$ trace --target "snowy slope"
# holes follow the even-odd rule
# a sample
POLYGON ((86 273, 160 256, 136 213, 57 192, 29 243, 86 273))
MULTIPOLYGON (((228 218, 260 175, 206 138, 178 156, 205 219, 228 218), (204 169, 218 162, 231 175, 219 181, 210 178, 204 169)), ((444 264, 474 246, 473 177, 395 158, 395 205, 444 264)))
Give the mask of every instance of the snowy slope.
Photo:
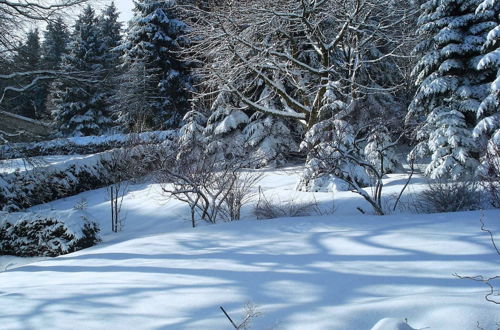
MULTIPOLYGON (((66 210, 84 197, 89 203, 88 211, 102 222, 105 242, 87 250, 9 270, 0 274, 0 328, 8 329, 231 329, 231 325, 219 309, 222 305, 234 319, 241 319, 245 302, 252 301, 263 315, 253 322, 253 329, 371 329, 411 329, 401 322, 406 319, 412 328, 449 329, 475 329, 478 321, 483 329, 492 329, 500 319, 499 307, 484 300, 486 288, 477 283, 454 278, 451 274, 472 275, 500 275, 500 259, 494 252, 486 235, 479 230, 480 212, 420 215, 398 214, 380 217, 356 214, 355 205, 366 206, 350 192, 335 193, 337 211, 334 215, 256 221, 251 219, 250 209, 245 209, 245 221, 190 228, 185 206, 162 198, 156 185, 133 185, 124 202, 124 211, 127 215, 124 231, 115 235, 109 232, 108 205, 103 188, 33 209, 66 210)), ((283 198, 307 198, 306 193, 293 192, 296 176, 292 171, 270 172, 261 185, 266 192, 283 198)), ((486 223, 494 229, 500 229, 500 210, 483 211, 486 223)), ((403 182, 396 176, 388 180, 388 191, 395 190, 403 182)), ((331 194, 316 194, 316 198, 326 206, 331 194)), ((8 257, 0 257, 1 261, 16 262, 8 257)))

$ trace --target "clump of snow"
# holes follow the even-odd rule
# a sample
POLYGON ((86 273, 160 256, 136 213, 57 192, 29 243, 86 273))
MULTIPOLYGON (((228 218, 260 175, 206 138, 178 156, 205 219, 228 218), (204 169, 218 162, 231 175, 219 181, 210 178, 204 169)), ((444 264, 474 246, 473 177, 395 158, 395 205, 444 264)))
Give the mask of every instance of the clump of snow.
POLYGON ((347 191, 351 190, 351 186, 345 181, 331 174, 327 174, 310 180, 306 190, 312 192, 330 192, 343 191, 347 191))
POLYGON ((415 329, 411 327, 405 322, 392 318, 384 318, 377 322, 371 329, 372 330, 415 330, 415 329))

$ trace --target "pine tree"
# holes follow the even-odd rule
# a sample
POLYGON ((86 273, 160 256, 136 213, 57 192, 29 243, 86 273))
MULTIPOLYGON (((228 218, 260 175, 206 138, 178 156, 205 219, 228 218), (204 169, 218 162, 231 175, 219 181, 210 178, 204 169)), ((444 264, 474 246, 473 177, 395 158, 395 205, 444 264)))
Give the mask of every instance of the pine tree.
POLYGON ((179 146, 179 150, 177 155, 177 159, 182 159, 186 163, 190 162, 195 163, 206 153, 207 138, 203 135, 207 120, 206 116, 201 112, 194 109, 187 113, 183 119, 184 124, 180 129, 179 146))
MULTIPOLYGON (((128 116, 123 116, 135 121, 140 117, 144 118, 144 126, 150 129, 158 129, 178 127, 181 120, 189 108, 189 93, 192 89, 188 65, 180 60, 178 52, 188 43, 184 36, 188 26, 178 19, 174 9, 175 1, 140 0, 135 2, 134 15, 123 47, 124 53, 124 62, 127 67, 132 67, 137 63, 145 68, 142 72, 155 77, 140 80, 150 84, 148 88, 140 87, 149 91, 157 90, 154 97, 149 96, 144 100, 148 103, 141 109, 147 113, 134 113, 135 109, 124 109, 129 112, 128 116)), ((128 94, 137 94, 137 91, 129 90, 128 94)))
POLYGON ((494 73, 489 81, 489 92, 486 98, 482 101, 477 114, 478 122, 474 130, 474 135, 484 151, 481 155, 488 160, 491 156, 495 157, 500 149, 500 1, 496 0, 484 0, 477 9, 477 13, 481 13, 492 12, 496 19, 496 24, 489 32, 483 47, 484 55, 479 62, 478 67, 479 70, 489 70, 494 73), (485 154, 491 152, 490 156, 485 154))
POLYGON ((238 107, 238 101, 229 91, 221 91, 212 105, 206 127, 204 133, 207 139, 207 152, 212 155, 218 160, 231 159, 243 159, 247 152, 247 142, 242 130, 249 121, 248 115, 238 107))
MULTIPOLYGON (((13 61, 14 71, 25 72, 40 70, 42 66, 41 57, 41 48, 38 29, 28 31, 25 41, 17 48, 13 61)), ((36 118, 40 116, 44 111, 44 107, 45 95, 44 90, 40 84, 39 84, 21 93, 16 93, 11 100, 11 106, 10 111, 27 117, 36 118)), ((14 83, 20 86, 24 86, 30 83, 32 78, 28 77, 29 78, 20 78, 13 82, 14 83)))
POLYGON ((106 95, 98 82, 103 80, 104 69, 99 27, 98 22, 92 7, 88 5, 77 19, 69 48, 71 52, 63 58, 62 69, 67 72, 82 72, 89 81, 88 83, 74 81, 62 80, 57 83, 54 95, 56 107, 53 113, 59 131, 63 134, 76 136, 93 135, 100 134, 112 125, 109 110, 106 104, 106 95))
POLYGON ((122 24, 119 20, 119 13, 113 1, 110 5, 106 6, 99 18, 99 31, 101 40, 100 41, 100 52, 103 57, 103 65, 106 70, 115 70, 120 64, 120 53, 117 49, 120 45, 122 41, 121 34, 122 24))
POLYGON ((64 54, 66 54, 70 37, 69 34, 68 29, 62 18, 59 17, 49 22, 44 33, 44 39, 42 44, 42 48, 43 68, 51 70, 55 70, 59 68, 64 54))
MULTIPOLYGON (((246 144, 245 148, 257 162, 256 166, 281 165, 285 164, 287 160, 286 157, 290 152, 297 152, 299 148, 298 142, 294 139, 297 124, 279 117, 259 112, 254 112, 250 117, 247 124, 242 131, 245 137, 246 144)), ((259 100, 268 108, 281 109, 283 106, 277 97, 275 97, 269 88, 264 86, 258 86, 263 88, 259 96, 259 100)))
POLYGON ((484 99, 486 91, 484 83, 488 78, 489 72, 477 70, 477 65, 482 46, 485 40, 485 33, 491 29, 493 19, 491 12, 475 13, 479 0, 428 0, 422 6, 422 13, 418 22, 418 33, 423 39, 415 49, 416 54, 421 56, 413 71, 418 87, 416 95, 411 105, 407 119, 415 118, 424 120, 417 133, 418 144, 412 152, 412 156, 419 157, 431 155, 431 161, 425 173, 431 177, 449 177, 455 179, 472 174, 477 166, 477 151, 472 132, 480 102, 484 99))
POLYGON ((116 114, 118 123, 127 131, 138 132, 142 132, 154 127, 152 109, 151 105, 157 103, 159 97, 157 87, 160 80, 160 73, 155 69, 148 68, 145 63, 140 60, 136 60, 127 64, 125 71, 118 78, 118 89, 115 95, 113 102, 114 113, 116 114))
MULTIPOLYGON (((61 17, 57 17, 57 18, 48 22, 46 29, 43 33, 43 40, 41 48, 42 58, 41 68, 47 70, 59 70, 63 56, 67 53, 68 49, 67 49, 70 37, 68 29, 66 25, 61 17)), ((50 117, 50 109, 47 108, 50 106, 49 96, 52 86, 52 82, 48 81, 39 81, 39 87, 43 96, 43 104, 41 114, 42 117, 50 117)))
POLYGON ((100 47, 101 61, 103 68, 103 75, 105 79, 100 83, 100 90, 105 93, 105 105, 107 109, 112 109, 117 99, 115 97, 119 88, 117 86, 119 83, 119 77, 122 73, 120 56, 121 58, 122 52, 118 49, 122 42, 121 30, 122 28, 122 23, 118 21, 119 17, 119 14, 113 1, 103 11, 99 19, 98 26, 99 24, 100 47))

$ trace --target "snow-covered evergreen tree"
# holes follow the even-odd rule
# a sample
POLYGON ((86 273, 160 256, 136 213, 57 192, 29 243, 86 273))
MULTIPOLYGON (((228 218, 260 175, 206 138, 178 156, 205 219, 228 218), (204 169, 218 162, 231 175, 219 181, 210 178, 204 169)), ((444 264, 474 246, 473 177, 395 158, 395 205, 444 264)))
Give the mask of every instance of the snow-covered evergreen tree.
MULTIPOLYGON (((281 165, 286 162, 286 155, 291 152, 297 152, 299 148, 297 141, 294 138, 294 122, 287 121, 286 119, 256 111, 250 117, 248 123, 243 130, 245 138, 247 151, 252 154, 252 156, 257 161, 256 166, 281 165)), ((264 86, 259 96, 259 102, 270 109, 279 109, 284 107, 279 100, 269 88, 264 86)))
POLYGON ((62 18, 60 16, 54 20, 49 21, 43 35, 42 51, 43 63, 43 67, 46 69, 54 70, 59 68, 64 54, 66 54, 70 37, 67 26, 62 18))
POLYGON ((478 70, 490 70, 493 74, 490 81, 489 88, 489 93, 479 107, 477 114, 478 122, 474 130, 474 135, 484 151, 482 154, 488 160, 493 154, 496 158, 497 152, 500 148, 500 0, 483 0, 477 9, 477 13, 493 12, 496 19, 496 24, 489 32, 485 43, 482 48, 485 54, 478 63, 478 70), (492 152, 492 155, 485 156, 485 152, 492 152))
POLYGON ((249 121, 248 115, 239 108, 237 99, 228 91, 221 91, 212 105, 204 133, 207 138, 207 152, 220 160, 227 159, 243 158, 247 151, 247 142, 243 133, 243 129, 249 121))
MULTIPOLYGON (((28 32, 25 40, 16 50, 13 62, 14 71, 28 72, 42 69, 41 45, 40 42, 38 29, 35 29, 28 32)), ((40 117, 44 111, 45 91, 39 83, 28 90, 21 93, 15 93, 11 102, 9 111, 25 116, 33 118, 40 117)), ((31 82, 32 77, 22 78, 16 78, 14 83, 23 86, 31 82)))
POLYGON ((117 99, 115 97, 119 88, 119 77, 122 73, 121 66, 121 62, 120 58, 123 53, 118 49, 122 41, 121 30, 122 24, 119 20, 119 14, 113 1, 112 3, 105 7, 98 20, 98 24, 100 40, 100 47, 101 61, 103 69, 103 81, 99 83, 99 89, 105 93, 104 98, 106 103, 105 108, 112 109, 117 99))
POLYGON ((356 137, 354 127, 346 121, 329 118, 321 121, 314 125, 306 134, 304 140, 301 145, 301 149, 307 151, 308 155, 305 169, 298 184, 298 190, 311 191, 348 190, 351 188, 349 182, 355 183, 361 187, 369 185, 370 179, 364 168, 357 163, 345 156, 348 155, 360 160, 363 156, 362 151, 355 148, 354 144, 356 137))
POLYGON ((194 109, 187 113, 183 119, 184 124, 180 130, 180 135, 178 143, 179 147, 177 158, 182 159, 185 164, 186 160, 194 162, 202 158, 202 156, 206 151, 207 139, 204 135, 205 126, 207 121, 206 116, 201 112, 194 109))
POLYGON ((248 148, 257 162, 256 166, 264 166, 273 165, 277 166, 286 164, 286 157, 289 152, 298 152, 298 144, 293 137, 293 132, 290 127, 292 124, 281 118, 274 116, 264 114, 260 112, 256 112, 249 117, 249 122, 243 130, 248 148))
POLYGON ((416 54, 421 56, 413 71, 418 87, 416 95, 411 105, 407 119, 414 118, 423 122, 417 133, 418 144, 412 152, 412 156, 418 157, 431 156, 431 161, 425 173, 431 177, 449 177, 454 179, 472 174, 477 166, 477 147, 472 134, 479 105, 486 95, 485 85, 489 72, 477 70, 477 65, 486 34, 492 27, 494 18, 491 11, 475 13, 479 0, 428 0, 422 6, 422 13, 419 19, 418 33, 422 39, 415 49, 416 54))
POLYGON ((122 24, 119 20, 119 13, 113 1, 110 5, 106 6, 98 20, 98 25, 100 36, 100 52, 103 57, 102 61, 105 70, 111 71, 116 70, 120 64, 120 57, 121 53, 117 49, 120 45, 122 41, 121 34, 122 24))
POLYGON ((367 137, 367 143, 363 151, 365 158, 369 162, 382 173, 393 173, 399 163, 399 160, 396 154, 395 146, 387 128, 381 125, 379 126, 375 126, 367 137))
MULTIPOLYGON (((146 112, 141 114, 133 112, 137 109, 124 109, 124 112, 131 110, 128 115, 122 113, 122 118, 128 118, 133 121, 140 117, 144 118, 145 125, 150 129, 157 129, 177 127, 184 115, 189 109, 189 94, 192 89, 188 64, 180 60, 178 52, 188 43, 184 36, 188 26, 176 17, 175 8, 175 1, 140 0, 135 2, 134 15, 129 28, 125 42, 122 48, 124 52, 124 62, 127 68, 133 67, 136 62, 144 67, 143 73, 156 76, 151 79, 140 79, 152 85, 146 88, 140 87, 149 91, 156 91, 155 96, 145 98, 146 105, 141 110, 146 112)), ((129 94, 137 94, 137 91, 129 90, 129 94)))
POLYGON ((75 24, 71 42, 69 46, 70 53, 65 56, 61 68, 67 72, 81 72, 89 82, 70 80, 60 80, 55 85, 54 98, 56 105, 53 114, 58 129, 62 134, 76 136, 95 135, 100 134, 111 126, 110 110, 106 103, 106 94, 98 82, 103 80, 104 68, 99 25, 92 6, 87 6, 77 20, 75 24))

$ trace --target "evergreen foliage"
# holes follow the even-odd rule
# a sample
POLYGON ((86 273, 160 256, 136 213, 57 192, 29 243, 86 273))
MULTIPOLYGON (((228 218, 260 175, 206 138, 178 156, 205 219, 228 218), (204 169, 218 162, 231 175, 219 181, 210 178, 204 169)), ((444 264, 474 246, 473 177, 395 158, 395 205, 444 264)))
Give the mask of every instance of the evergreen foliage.
MULTIPOLYGON (((100 46, 99 53, 100 53, 103 73, 102 72, 103 80, 99 84, 99 90, 104 93, 104 100, 106 109, 111 112, 116 102, 116 94, 118 89, 117 84, 119 84, 119 76, 123 73, 121 69, 121 58, 122 52, 118 49, 122 42, 122 37, 121 33, 122 29, 122 24, 119 20, 119 14, 113 1, 111 4, 105 7, 101 15, 98 20, 98 26, 100 41, 99 48, 100 46)), ((117 117, 113 112, 112 117, 117 117)))
POLYGON ((176 17, 175 1, 140 0, 135 3, 134 16, 130 24, 125 42, 121 48, 125 52, 123 57, 125 66, 128 71, 122 79, 126 84, 121 91, 122 96, 129 95, 134 98, 142 99, 142 104, 132 102, 130 107, 122 107, 121 119, 128 127, 135 126, 141 130, 150 129, 157 129, 178 127, 182 118, 189 108, 189 94, 192 89, 189 65, 185 62, 181 61, 179 51, 189 43, 184 35, 189 27, 176 17))
POLYGON ((491 157, 497 157, 497 151, 500 147, 500 1, 496 0, 484 0, 477 9, 478 14, 492 12, 496 21, 496 25, 494 25, 488 33, 483 48, 484 55, 478 63, 478 70, 489 70, 495 73, 488 82, 489 86, 489 92, 480 105, 477 114, 478 121, 474 130, 474 135, 482 148, 482 162, 484 166, 491 157))
MULTIPOLYGON (((25 40, 16 50, 12 63, 14 70, 23 72, 39 70, 42 68, 41 46, 38 29, 35 29, 28 32, 25 40)), ((41 85, 37 85, 22 93, 12 93, 9 103, 9 111, 21 115, 32 118, 40 117, 44 112, 45 90, 41 85)), ((11 83, 20 86, 28 85, 31 81, 31 77, 20 77, 13 80, 11 83)))
POLYGON ((43 35, 44 36, 42 46, 43 67, 46 69, 55 70, 59 68, 64 54, 66 54, 68 50, 68 45, 70 37, 68 29, 62 18, 58 16, 55 20, 48 22, 46 29, 43 35))
POLYGON ((81 136, 100 134, 112 125, 110 117, 110 109, 107 105, 106 93, 98 82, 103 80, 106 72, 103 62, 103 50, 98 21, 92 7, 87 6, 76 22, 69 47, 71 52, 63 58, 62 69, 66 72, 78 72, 84 75, 88 82, 69 80, 59 80, 55 87, 54 96, 56 107, 53 113, 58 130, 64 135, 81 136))
POLYGON ((491 74, 490 70, 477 70, 482 47, 486 39, 486 34, 494 25, 492 12, 488 11, 475 13, 479 1, 463 0, 454 1, 444 0, 429 0, 422 5, 422 13, 418 22, 418 34, 423 38, 414 51, 420 58, 413 71, 418 87, 416 95, 410 106, 409 118, 423 119, 423 123, 417 133, 418 144, 412 152, 412 156, 421 157, 431 155, 431 161, 425 173, 431 177, 447 177, 455 179, 472 174, 477 166, 478 150, 472 134, 479 106, 487 92, 485 85, 491 74))

